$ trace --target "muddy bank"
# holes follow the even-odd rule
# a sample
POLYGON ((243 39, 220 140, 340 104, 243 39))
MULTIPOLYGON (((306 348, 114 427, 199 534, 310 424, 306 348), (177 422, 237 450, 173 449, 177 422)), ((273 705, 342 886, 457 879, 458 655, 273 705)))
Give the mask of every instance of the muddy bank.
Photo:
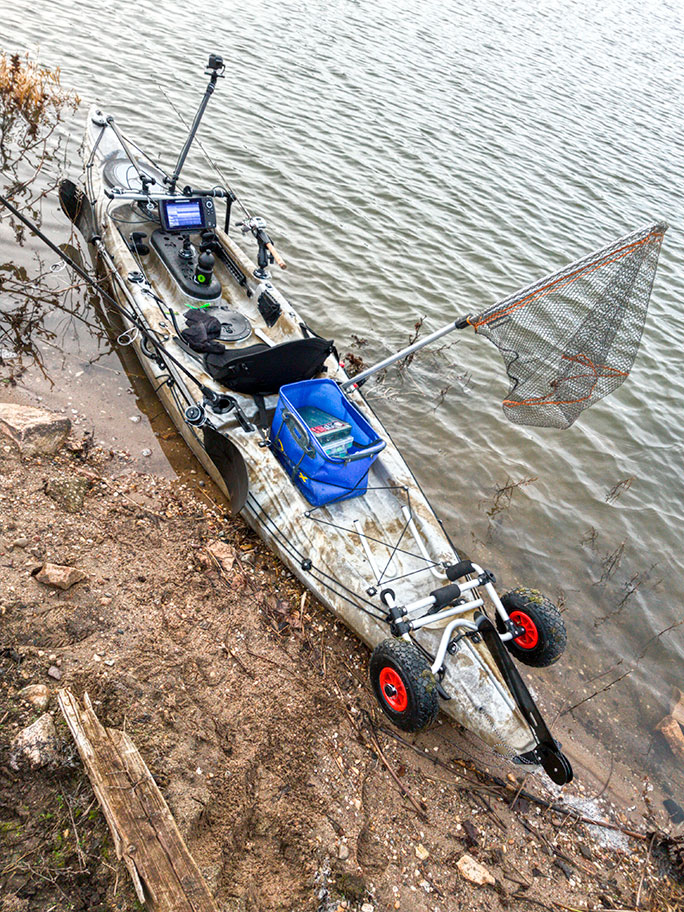
MULTIPOLYGON (((55 692, 61 686, 88 692, 103 723, 124 729, 132 736, 164 794, 221 908, 228 912, 416 910, 579 908, 673 908, 684 899, 665 857, 648 838, 629 838, 618 830, 586 827, 571 815, 546 807, 555 797, 535 775, 523 780, 443 717, 431 731, 400 739, 377 711, 366 680, 367 650, 307 595, 240 519, 227 518, 212 489, 134 471, 129 455, 92 446, 89 437, 73 437, 57 456, 23 456, 10 441, 0 440, 0 620, 2 632, 0 659, 0 907, 4 911, 135 909, 135 897, 56 705, 55 692), (19 692, 28 685, 45 685, 58 739, 58 753, 46 767, 13 769, 12 744, 18 733, 45 712, 19 692), (40 580, 36 572, 45 562, 75 567, 85 575, 65 591, 40 580), (468 853, 488 874, 471 874, 461 860, 468 853), (477 887, 467 876, 482 877, 486 883, 477 887)), ((607 806, 581 774, 565 794, 589 816, 604 814, 618 826, 647 834, 655 824, 607 806)))

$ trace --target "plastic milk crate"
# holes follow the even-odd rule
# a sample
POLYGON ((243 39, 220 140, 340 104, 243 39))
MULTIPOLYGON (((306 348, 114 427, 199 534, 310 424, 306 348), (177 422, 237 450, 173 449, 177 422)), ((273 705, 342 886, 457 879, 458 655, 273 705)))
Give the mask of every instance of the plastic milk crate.
POLYGON ((316 379, 286 385, 281 388, 271 428, 271 445, 274 453, 301 492, 310 504, 317 506, 358 496, 366 493, 371 465, 386 445, 376 434, 369 422, 347 398, 335 382, 329 379, 316 379), (344 456, 331 456, 299 413, 299 409, 311 410, 315 409, 348 424, 353 441, 344 456))

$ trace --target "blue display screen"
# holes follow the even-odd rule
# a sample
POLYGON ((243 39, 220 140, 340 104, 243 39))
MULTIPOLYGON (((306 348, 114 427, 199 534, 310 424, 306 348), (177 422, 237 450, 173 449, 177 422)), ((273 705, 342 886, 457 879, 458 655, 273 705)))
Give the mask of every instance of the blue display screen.
POLYGON ((168 225, 168 229, 173 230, 203 228, 204 223, 200 200, 180 200, 178 201, 165 201, 164 206, 168 225))

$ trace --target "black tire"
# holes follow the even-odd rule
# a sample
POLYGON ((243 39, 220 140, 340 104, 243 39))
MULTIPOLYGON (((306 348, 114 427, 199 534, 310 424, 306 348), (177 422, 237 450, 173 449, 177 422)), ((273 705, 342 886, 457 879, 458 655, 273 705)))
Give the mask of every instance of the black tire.
POLYGON ((388 638, 380 643, 372 653, 369 669, 370 678, 374 693, 381 707, 393 724, 405 731, 414 732, 425 728, 435 720, 439 710, 437 682, 426 659, 414 645, 404 640, 388 638))
MULTIPOLYGON (((522 587, 513 590, 502 597, 501 601, 510 617, 526 629, 526 634, 514 640, 509 640, 504 643, 511 654, 524 664, 534 667, 547 667, 558 661, 565 649, 567 641, 566 629, 561 615, 557 607, 547 598, 537 590, 522 587)), ((499 632, 505 632, 504 624, 497 613, 496 622, 499 632)))

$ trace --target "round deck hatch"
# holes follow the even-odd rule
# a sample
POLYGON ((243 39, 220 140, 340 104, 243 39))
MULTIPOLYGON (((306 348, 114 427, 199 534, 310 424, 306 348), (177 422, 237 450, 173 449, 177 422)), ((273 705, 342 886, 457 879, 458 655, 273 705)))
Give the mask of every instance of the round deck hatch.
POLYGON ((217 305, 204 308, 205 313, 214 317, 220 321, 221 325, 221 329, 219 340, 228 343, 236 343, 242 341, 250 336, 252 332, 251 326, 249 321, 245 316, 225 305, 217 305))

